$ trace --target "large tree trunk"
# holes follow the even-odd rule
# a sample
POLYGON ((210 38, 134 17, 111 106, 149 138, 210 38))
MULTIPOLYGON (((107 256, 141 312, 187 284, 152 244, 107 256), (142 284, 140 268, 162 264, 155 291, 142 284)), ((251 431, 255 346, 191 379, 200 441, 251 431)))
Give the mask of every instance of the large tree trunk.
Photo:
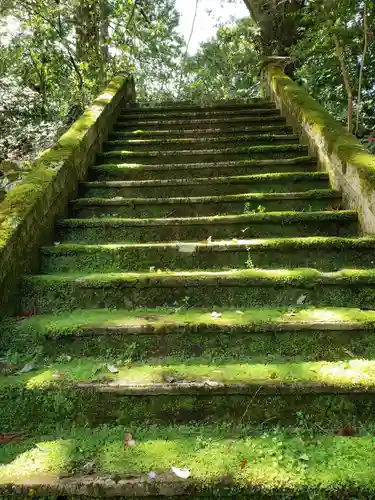
POLYGON ((253 18, 258 24, 261 30, 261 50, 264 55, 274 55, 287 56, 289 47, 293 46, 297 39, 298 34, 297 30, 298 26, 298 13, 304 6, 306 0, 244 0, 253 18))
POLYGON ((106 24, 103 14, 105 10, 103 6, 104 0, 82 0, 79 5, 76 12, 76 50, 78 61, 85 64, 85 71, 91 81, 96 81, 96 86, 95 93, 101 85, 102 87, 105 83, 105 61, 103 60, 105 56, 105 51, 103 45, 103 37, 100 32, 106 24))

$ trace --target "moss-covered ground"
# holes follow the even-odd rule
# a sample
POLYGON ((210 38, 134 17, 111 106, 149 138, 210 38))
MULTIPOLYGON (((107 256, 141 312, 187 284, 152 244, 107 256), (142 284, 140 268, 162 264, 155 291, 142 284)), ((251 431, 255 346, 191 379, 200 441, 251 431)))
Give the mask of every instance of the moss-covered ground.
POLYGON ((0 323, 0 499, 7 498, 146 498, 207 499, 226 497, 236 499, 374 499, 375 329, 375 238, 359 235, 358 214, 342 205, 340 193, 331 189, 327 173, 316 171, 316 162, 298 142, 273 104, 258 102, 245 106, 194 107, 155 109, 130 108, 123 111, 107 144, 65 217, 57 222, 54 238, 41 249, 39 273, 23 277, 22 304, 17 316, 0 323), (171 472, 171 466, 188 469, 191 477, 182 480, 171 472), (7 433, 22 432, 17 442, 7 433))

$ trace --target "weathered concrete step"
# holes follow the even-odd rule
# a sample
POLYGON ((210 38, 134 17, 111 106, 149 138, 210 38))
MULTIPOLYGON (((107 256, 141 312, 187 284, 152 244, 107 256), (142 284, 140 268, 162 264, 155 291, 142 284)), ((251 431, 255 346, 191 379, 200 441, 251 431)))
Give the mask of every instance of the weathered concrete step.
POLYGON ((343 353, 342 346, 349 350, 354 349, 358 355, 368 354, 369 345, 374 350, 375 342, 362 343, 365 337, 357 336, 354 332, 364 332, 369 339, 375 336, 375 310, 365 310, 344 308, 312 308, 300 306, 296 309, 286 308, 259 308, 238 310, 221 308, 219 315, 212 315, 212 309, 186 307, 176 308, 136 310, 78 310, 65 315, 48 314, 13 320, 0 326, 1 335, 9 335, 27 338, 34 341, 35 327, 37 323, 39 339, 51 340, 80 338, 85 339, 101 337, 130 337, 130 342, 139 337, 163 337, 167 335, 177 336, 183 334, 188 342, 192 335, 202 335, 202 339, 216 334, 229 335, 244 334, 247 338, 248 346, 253 356, 264 356, 264 344, 268 354, 276 350, 278 354, 287 357, 293 355, 306 359, 309 355, 312 361, 321 360, 339 360, 343 353), (327 342, 325 346, 320 345, 318 331, 322 335, 336 335, 336 342, 327 342), (262 337, 262 342, 249 342, 252 337, 256 338, 260 334, 271 334, 262 337), (277 346, 272 333, 281 333, 277 346), (308 334, 309 342, 304 342, 308 334))
POLYGON ((209 498, 270 498, 270 491, 274 500, 289 498, 348 498, 373 499, 375 494, 372 478, 373 466, 373 434, 369 425, 358 424, 354 438, 334 434, 337 427, 328 426, 326 431, 309 423, 304 424, 304 433, 292 432, 290 428, 276 426, 266 429, 241 423, 209 425, 133 426, 131 430, 135 446, 124 446, 124 426, 107 425, 95 429, 79 426, 57 429, 48 429, 49 433, 34 433, 23 441, 11 446, 21 470, 15 476, 13 463, 9 463, 8 454, 4 451, 6 462, 1 471, 0 482, 2 490, 26 498, 36 495, 49 498, 53 495, 80 498, 175 498, 180 499, 209 498), (181 479, 171 468, 181 475, 185 473, 178 468, 186 468, 187 479, 181 479), (64 459, 56 460, 56 449, 62 450, 64 459), (87 474, 87 463, 93 469, 87 474), (75 453, 70 450, 82 450, 75 453))
POLYGON ((242 117, 220 118, 184 119, 186 120, 146 120, 141 119, 137 120, 118 120, 114 128, 115 131, 142 130, 148 131, 153 130, 167 130, 194 129, 207 129, 218 128, 223 130, 237 126, 250 125, 255 126, 272 125, 279 124, 286 125, 286 119, 275 111, 275 115, 265 116, 248 116, 242 117))
POLYGON ((199 177, 176 179, 156 179, 129 181, 102 181, 86 182, 81 184, 81 195, 87 198, 96 197, 105 198, 124 197, 128 198, 137 197, 182 197, 220 195, 245 193, 294 192, 309 191, 315 189, 327 189, 329 185, 329 178, 327 173, 321 172, 298 172, 296 173, 275 173, 267 174, 203 178, 199 177))
POLYGON ((273 116, 279 112, 275 107, 259 107, 237 107, 234 109, 217 109, 219 110, 203 108, 195 110, 160 110, 152 110, 150 109, 141 113, 129 109, 120 113, 119 120, 123 121, 128 120, 136 120, 140 119, 144 120, 185 119, 211 118, 225 118, 233 116, 237 117, 246 116, 273 116))
POLYGON ((57 225, 56 241, 60 242, 73 243, 114 243, 164 241, 204 241, 209 238, 216 239, 232 239, 276 237, 321 236, 352 236, 357 234, 358 226, 357 212, 351 211, 324 211, 322 212, 278 212, 250 214, 246 215, 186 218, 132 219, 116 218, 66 219, 57 225))
POLYGON ((134 139, 126 140, 122 139, 106 141, 104 144, 105 151, 126 150, 135 151, 152 151, 156 149, 159 151, 177 151, 182 149, 205 150, 211 145, 217 148, 232 148, 250 145, 264 145, 266 146, 280 144, 299 144, 299 137, 295 135, 285 134, 269 134, 255 135, 240 136, 225 138, 220 137, 210 138, 202 138, 154 139, 134 139))
POLYGON ((347 268, 375 268, 375 240, 371 238, 304 237, 306 238, 292 238, 222 241, 217 241, 212 243, 192 241, 184 244, 174 243, 160 243, 128 244, 124 243, 87 245, 83 244, 63 244, 41 248, 41 273, 77 271, 107 272, 148 271, 152 269, 169 269, 178 270, 197 269, 197 270, 242 268, 246 267, 275 269, 284 268, 310 267, 324 271, 334 271, 347 268))
POLYGON ((194 129, 185 128, 170 130, 157 130, 157 129, 149 131, 142 130, 126 131, 117 131, 110 133, 109 137, 110 139, 135 138, 146 138, 151 139, 197 137, 197 138, 210 137, 235 137, 238 135, 248 136, 249 135, 274 134, 293 134, 293 129, 285 124, 272 124, 270 125, 246 126, 233 127, 224 130, 220 128, 194 129))
POLYGON ((244 160, 267 158, 291 158, 309 154, 307 146, 293 143, 289 144, 240 147, 213 149, 182 150, 154 151, 135 151, 119 149, 104 152, 98 155, 98 157, 102 163, 115 163, 123 160, 132 161, 135 163, 156 164, 164 163, 165 164, 183 164, 190 163, 244 160))
POLYGON ((194 103, 178 103, 174 102, 163 106, 163 102, 156 106, 144 104, 137 107, 128 107, 124 108, 124 112, 143 114, 146 114, 150 112, 161 112, 166 113, 171 112, 173 113, 177 111, 185 112, 208 111, 213 112, 222 110, 227 111, 247 108, 250 110, 255 108, 258 109, 262 108, 269 109, 275 109, 275 104, 271 101, 266 101, 261 99, 259 100, 254 100, 250 102, 243 101, 231 102, 224 102, 226 101, 218 102, 213 104, 201 105, 194 103))
POLYGON ((328 189, 300 192, 272 193, 261 193, 200 197, 148 198, 127 198, 119 199, 97 198, 82 198, 74 200, 70 203, 70 215, 78 218, 97 217, 133 217, 137 218, 150 217, 188 217, 221 215, 279 211, 318 211, 341 208, 341 196, 340 192, 328 189))
POLYGON ((308 155, 289 159, 276 159, 250 160, 230 162, 200 163, 148 165, 141 165, 130 163, 122 163, 95 165, 90 168, 90 180, 140 180, 184 178, 195 177, 203 177, 232 176, 271 173, 281 173, 312 172, 317 170, 316 160, 308 155))
POLYGON ((187 299, 191 307, 236 307, 240 308, 263 307, 285 307, 296 306, 302 300, 305 305, 319 307, 375 307, 373 290, 375 283, 375 270, 342 270, 338 272, 324 273, 317 270, 304 268, 292 270, 256 270, 204 271, 109 273, 77 274, 72 273, 28 276, 24 278, 22 291, 23 311, 41 314, 60 311, 70 311, 82 308, 90 309, 103 308, 172 307, 177 304, 183 305, 187 299))

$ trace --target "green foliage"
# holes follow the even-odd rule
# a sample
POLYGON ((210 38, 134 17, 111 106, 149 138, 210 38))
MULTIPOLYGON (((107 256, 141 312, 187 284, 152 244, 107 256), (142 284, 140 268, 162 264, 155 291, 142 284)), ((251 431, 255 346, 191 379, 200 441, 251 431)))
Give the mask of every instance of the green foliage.
POLYGON ((197 54, 186 59, 183 69, 182 81, 183 85, 180 90, 181 98, 201 103, 214 101, 257 97, 259 89, 259 79, 257 69, 260 55, 255 46, 255 39, 258 30, 251 18, 241 20, 232 26, 220 26, 215 38, 203 44, 197 54))
POLYGON ((170 92, 168 83, 171 72, 175 72, 182 53, 182 40, 176 29, 178 25, 178 14, 174 7, 174 0, 160 0, 156 5, 150 0, 140 2, 113 0, 96 0, 92 2, 41 0, 37 2, 26 0, 14 2, 10 0, 0 10, 0 112, 0 162, 6 158, 32 159, 36 152, 52 144, 82 112, 85 106, 98 92, 113 74, 121 71, 136 74, 138 92, 140 99, 162 98, 170 92))
POLYGON ((360 0, 341 0, 329 3, 318 0, 311 0, 305 8, 299 29, 300 36, 297 43, 292 52, 298 63, 298 68, 295 75, 298 81, 336 118, 342 122, 346 123, 348 103, 340 62, 335 44, 335 36, 343 51, 344 59, 354 100, 354 115, 359 107, 360 118, 358 134, 371 149, 373 143, 368 141, 368 136, 375 127, 375 117, 373 111, 375 103, 375 89, 373 84, 375 76, 375 40, 373 35, 375 27, 375 3, 371 0, 366 0, 368 29, 367 33, 368 49, 365 59, 360 103, 358 93, 360 70, 363 57, 363 50, 365 34, 364 29, 364 2, 360 0))

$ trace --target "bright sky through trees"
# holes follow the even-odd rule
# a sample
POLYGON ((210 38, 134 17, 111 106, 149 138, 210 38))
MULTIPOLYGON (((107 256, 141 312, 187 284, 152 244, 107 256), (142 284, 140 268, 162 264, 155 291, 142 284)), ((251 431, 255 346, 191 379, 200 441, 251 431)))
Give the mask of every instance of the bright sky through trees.
MULTIPOLYGON (((233 3, 217 0, 199 0, 198 11, 194 30, 189 49, 189 53, 192 54, 196 52, 200 44, 215 35, 218 23, 227 23, 234 19, 234 20, 249 16, 249 13, 243 1, 244 0, 237 0, 233 3)), ((176 0, 176 8, 181 13, 180 24, 180 31, 187 41, 189 37, 192 25, 196 3, 195 0, 176 0)))

